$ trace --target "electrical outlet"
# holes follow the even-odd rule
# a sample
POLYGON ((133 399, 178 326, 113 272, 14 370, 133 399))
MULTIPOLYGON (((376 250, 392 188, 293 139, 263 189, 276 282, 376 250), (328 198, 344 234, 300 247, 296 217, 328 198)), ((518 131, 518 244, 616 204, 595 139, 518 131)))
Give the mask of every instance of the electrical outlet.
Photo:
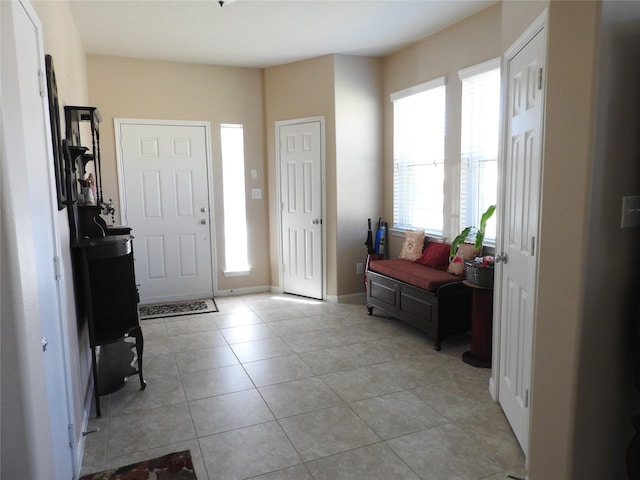
POLYGON ((363 263, 357 263, 356 266, 356 274, 363 274, 363 263))

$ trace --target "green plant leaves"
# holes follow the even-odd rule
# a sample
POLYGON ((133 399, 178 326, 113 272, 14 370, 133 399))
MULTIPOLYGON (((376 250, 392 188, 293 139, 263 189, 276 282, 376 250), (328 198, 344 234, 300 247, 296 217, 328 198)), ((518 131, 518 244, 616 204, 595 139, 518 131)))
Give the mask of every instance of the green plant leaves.
POLYGON ((469 226, 463 229, 454 239, 451 244, 450 254, 450 258, 454 257, 458 247, 470 235, 472 231, 475 231, 475 239, 474 246, 476 249, 480 249, 484 243, 486 225, 488 221, 493 215, 496 209, 496 205, 490 205, 482 215, 480 221, 480 228, 473 226, 469 226))

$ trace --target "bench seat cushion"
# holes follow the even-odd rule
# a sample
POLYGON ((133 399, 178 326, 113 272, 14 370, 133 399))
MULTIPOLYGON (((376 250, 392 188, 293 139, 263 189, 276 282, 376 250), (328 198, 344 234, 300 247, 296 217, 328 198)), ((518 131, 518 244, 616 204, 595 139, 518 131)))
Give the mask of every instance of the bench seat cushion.
POLYGON ((426 266, 415 262, 401 259, 389 259, 383 260, 372 261, 368 269, 428 291, 434 292, 442 285, 453 282, 461 282, 462 278, 444 271, 426 266))

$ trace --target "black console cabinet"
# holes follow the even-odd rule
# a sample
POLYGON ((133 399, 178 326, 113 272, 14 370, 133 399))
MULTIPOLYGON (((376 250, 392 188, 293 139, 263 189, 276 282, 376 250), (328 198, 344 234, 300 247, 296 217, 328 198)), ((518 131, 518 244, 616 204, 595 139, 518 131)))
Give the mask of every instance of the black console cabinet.
POLYGON ((138 373, 141 389, 146 387, 142 371, 144 343, 137 310, 138 296, 135 281, 132 240, 132 235, 110 235, 102 238, 86 239, 77 242, 73 247, 78 251, 84 280, 84 302, 88 323, 93 365, 94 389, 97 416, 101 416, 100 405, 100 396, 116 391, 124 386, 129 376, 138 373), (136 340, 134 344, 124 340, 130 337, 136 340))
POLYGON ((128 227, 108 228, 100 214, 104 207, 102 193, 99 124, 102 118, 96 107, 65 106, 66 139, 64 145, 68 213, 71 239, 74 286, 79 326, 87 323, 89 333, 94 384, 94 393, 97 416, 101 416, 100 396, 113 392, 124 386, 129 376, 138 373, 141 389, 147 387, 142 374, 143 347, 144 343, 138 315, 138 295, 134 271, 132 237, 128 227), (90 138, 82 139, 83 132, 90 132, 90 138), (135 339, 132 344, 128 338, 135 339))

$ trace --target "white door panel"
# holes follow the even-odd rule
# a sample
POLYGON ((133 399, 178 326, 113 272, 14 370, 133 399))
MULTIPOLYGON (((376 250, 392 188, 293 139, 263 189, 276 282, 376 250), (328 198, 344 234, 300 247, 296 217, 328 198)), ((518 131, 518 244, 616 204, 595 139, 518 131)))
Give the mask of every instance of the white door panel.
POLYGON ((534 312, 537 271, 537 254, 535 244, 538 230, 542 143, 543 93, 541 77, 545 50, 545 32, 540 30, 513 58, 508 60, 508 99, 506 136, 507 142, 505 165, 504 225, 500 248, 506 255, 507 263, 500 264, 500 316, 499 401, 525 454, 528 448, 529 426, 529 399, 531 384, 531 374, 534 312))
POLYGON ((185 125, 132 124, 122 123, 120 129, 126 203, 127 223, 133 228, 134 246, 136 253, 136 277, 140 285, 141 302, 147 302, 207 297, 212 295, 211 244, 209 221, 209 201, 206 133, 204 127, 185 125))
POLYGON ((320 121, 279 126, 280 142, 280 159, 282 211, 282 232, 283 288, 285 292, 317 298, 322 298, 323 279, 322 274, 322 151, 320 121))

